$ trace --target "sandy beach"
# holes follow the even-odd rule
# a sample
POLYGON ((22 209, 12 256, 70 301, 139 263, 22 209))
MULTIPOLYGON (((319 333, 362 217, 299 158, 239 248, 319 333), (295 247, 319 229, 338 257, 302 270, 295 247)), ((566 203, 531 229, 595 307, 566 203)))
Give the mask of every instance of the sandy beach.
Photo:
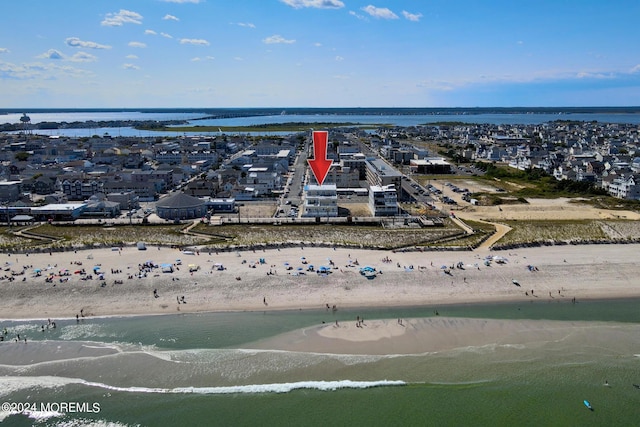
POLYGON ((0 255, 0 264, 4 269, 0 283, 0 319, 72 318, 76 316, 145 315, 217 311, 251 311, 319 308, 364 307, 407 306, 503 301, 596 299, 640 296, 640 287, 637 282, 639 245, 617 245, 555 246, 502 251, 479 250, 472 252, 395 252, 312 247, 236 252, 182 252, 176 249, 149 247, 146 251, 132 247, 51 253, 0 255), (374 267, 378 274, 369 280, 359 272, 364 265, 374 267), (330 268, 331 273, 321 275, 316 272, 321 266, 330 268), (162 265, 171 265, 174 272, 162 272, 162 265))
POLYGON ((586 322, 535 320, 452 318, 439 316, 428 318, 367 320, 320 325, 291 332, 250 344, 249 348, 318 353, 383 355, 396 354, 419 354, 463 350, 488 346, 508 346, 519 348, 530 345, 569 339, 588 340, 595 330, 605 330, 612 335, 626 333, 625 339, 638 339, 638 329, 633 325, 625 325, 623 330, 619 324, 608 325, 602 322, 586 322))

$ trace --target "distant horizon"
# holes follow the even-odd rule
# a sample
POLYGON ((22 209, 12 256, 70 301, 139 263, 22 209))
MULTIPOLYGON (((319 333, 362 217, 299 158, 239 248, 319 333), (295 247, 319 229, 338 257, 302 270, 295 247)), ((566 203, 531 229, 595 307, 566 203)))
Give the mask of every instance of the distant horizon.
POLYGON ((146 107, 142 106, 138 107, 0 107, 0 113, 20 113, 44 111, 158 111, 162 110, 177 111, 230 110, 271 110, 283 112, 301 110, 321 111, 322 110, 413 110, 418 111, 422 110, 426 111, 471 110, 492 110, 533 111, 537 110, 544 111, 575 110, 581 111, 590 110, 636 110, 640 113, 640 104, 638 105, 612 106, 603 105, 599 106, 595 105, 591 106, 520 106, 506 107, 502 106, 474 107, 382 107, 378 106, 370 107, 319 107, 303 106, 243 107, 146 107))

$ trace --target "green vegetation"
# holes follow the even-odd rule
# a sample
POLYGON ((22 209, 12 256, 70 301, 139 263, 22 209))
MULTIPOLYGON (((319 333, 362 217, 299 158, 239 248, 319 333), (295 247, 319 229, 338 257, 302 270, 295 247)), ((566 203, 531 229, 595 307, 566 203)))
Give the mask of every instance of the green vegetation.
POLYGON ((31 155, 27 152, 17 152, 14 157, 16 161, 27 161, 30 156, 31 155))
POLYGON ((636 221, 612 220, 603 221, 599 220, 527 220, 525 221, 504 221, 504 223, 513 229, 500 240, 499 245, 505 245, 552 242, 589 242, 622 241, 636 240, 640 239, 640 223, 636 221))
POLYGON ((218 132, 229 133, 252 132, 299 132, 308 131, 312 129, 322 129, 342 127, 357 127, 361 129, 374 129, 391 126, 387 124, 366 124, 347 122, 317 122, 312 123, 296 122, 291 123, 279 123, 258 125, 244 126, 183 126, 169 127, 165 126, 159 127, 152 127, 144 126, 136 127, 136 129, 143 130, 181 132, 203 132, 214 133, 218 132))
POLYGON ((606 195, 605 191, 594 184, 589 182, 582 182, 570 180, 563 180, 559 181, 541 169, 531 168, 524 171, 506 167, 498 166, 492 163, 478 162, 475 166, 485 171, 485 178, 492 178, 500 180, 507 180, 520 185, 524 187, 511 192, 511 195, 517 197, 538 197, 542 198, 588 196, 599 196, 606 195))
POLYGON ((55 249, 67 249, 89 247, 105 247, 136 244, 135 243, 142 240, 148 244, 183 246, 197 244, 205 244, 209 242, 198 236, 183 234, 181 226, 155 225, 151 226, 129 225, 110 226, 106 227, 102 225, 57 225, 44 224, 33 227, 22 227, 23 236, 12 234, 18 230, 14 227, 11 231, 5 227, 0 243, 4 249, 25 250, 36 247, 55 249))
POLYGON ((444 227, 424 228, 405 228, 391 229, 375 226, 331 225, 281 225, 277 226, 261 225, 228 225, 212 227, 200 223, 192 229, 193 232, 218 238, 227 238, 227 244, 242 246, 306 242, 314 244, 324 243, 329 244, 370 247, 389 249, 422 245, 430 241, 442 239, 460 233, 460 229, 447 220, 444 227))

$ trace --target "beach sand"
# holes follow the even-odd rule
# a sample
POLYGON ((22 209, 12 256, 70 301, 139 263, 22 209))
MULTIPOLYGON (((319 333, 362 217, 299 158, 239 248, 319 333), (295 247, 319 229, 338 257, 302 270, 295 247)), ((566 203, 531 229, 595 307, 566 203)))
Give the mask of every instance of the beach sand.
POLYGON ((462 350, 487 346, 510 346, 519 348, 567 339, 588 339, 590 333, 595 327, 614 329, 620 326, 596 322, 585 322, 538 320, 511 320, 432 317, 433 318, 366 320, 358 327, 356 321, 322 325, 295 331, 247 345, 248 348, 335 354, 358 354, 377 355, 400 354, 419 354, 441 352, 457 349, 462 350))
POLYGON ((175 249, 150 247, 145 252, 129 246, 121 250, 99 249, 87 251, 0 255, 4 276, 0 282, 0 319, 23 319, 72 318, 77 315, 94 316, 166 314, 211 311, 252 311, 338 307, 366 307, 409 306, 502 301, 596 299, 640 296, 638 257, 640 244, 618 245, 553 246, 493 252, 486 250, 467 252, 403 252, 305 247, 237 252, 203 252, 187 254, 175 249), (139 266, 146 262, 156 265, 174 264, 174 273, 163 273, 159 267, 148 271, 145 277, 139 277, 139 266), (359 267, 372 266, 380 273, 371 281, 359 273, 359 267), (308 267, 331 266, 331 274, 323 276, 307 271, 308 267), (504 258, 504 263, 493 261, 487 266, 484 259, 494 256, 504 258), (95 267, 104 273, 104 279, 97 279, 95 267), (189 264, 199 266, 197 271, 189 272, 189 264), (89 274, 93 275, 93 280, 81 280, 89 274), (83 275, 74 273, 83 269, 87 274, 83 275), (51 274, 51 282, 44 281, 51 274), (183 295, 185 303, 179 302, 183 295))

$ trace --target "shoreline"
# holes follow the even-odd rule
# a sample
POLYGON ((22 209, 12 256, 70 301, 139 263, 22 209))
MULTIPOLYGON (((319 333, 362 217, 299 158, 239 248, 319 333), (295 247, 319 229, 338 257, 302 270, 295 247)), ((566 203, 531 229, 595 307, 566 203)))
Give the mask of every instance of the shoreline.
POLYGON ((534 301, 608 300, 640 297, 640 287, 635 285, 637 244, 622 244, 523 248, 511 251, 427 252, 401 252, 354 249, 305 247, 237 252, 200 252, 186 254, 175 249, 149 249, 141 252, 135 248, 82 250, 78 251, 24 254, 0 254, 1 277, 0 282, 0 314, 5 321, 48 318, 73 319, 81 310, 89 317, 121 317, 187 313, 286 311, 324 309, 326 305, 335 305, 339 308, 432 307, 449 305, 507 303, 534 301), (371 281, 359 274, 359 267, 373 266, 379 274, 371 281), (333 262, 330 275, 324 276, 306 270, 313 263, 315 269, 333 262), (81 280, 97 268, 104 273, 101 279, 81 280), (161 264, 172 264, 173 273, 161 273, 161 264), (159 267, 140 272, 140 265, 148 262, 159 267), (189 272, 189 263, 197 268, 189 272), (86 270, 84 275, 75 273, 82 269, 86 270), (178 303, 183 295, 186 303, 178 303))
MULTIPOLYGON (((221 314, 268 313, 284 314, 289 313, 306 313, 315 311, 324 312, 322 307, 307 307, 303 308, 283 308, 244 310, 218 310, 175 312, 159 312, 97 315, 83 318, 88 320, 95 319, 119 319, 166 316, 221 314)), ((404 309, 408 310, 431 309, 439 309, 481 306, 507 306, 522 303, 537 304, 550 303, 545 300, 534 300, 514 299, 512 300, 491 300, 445 303, 437 303, 425 305, 393 305, 341 306, 352 311, 361 311, 385 309, 404 309)), ((583 302, 596 303, 616 302, 627 301, 631 299, 640 301, 640 295, 635 296, 616 296, 600 298, 581 298, 576 304, 583 302)), ((4 318, 0 318, 0 322, 38 322, 47 321, 47 318, 4 318)), ((76 320, 74 316, 67 317, 57 316, 55 321, 71 321, 76 320)), ((495 319, 492 317, 481 317, 469 316, 468 319, 495 319)), ((393 317, 381 317, 370 320, 381 320, 389 319, 393 317)), ((571 301, 563 301, 568 305, 571 301)), ((457 318, 461 316, 447 316, 457 318)))

